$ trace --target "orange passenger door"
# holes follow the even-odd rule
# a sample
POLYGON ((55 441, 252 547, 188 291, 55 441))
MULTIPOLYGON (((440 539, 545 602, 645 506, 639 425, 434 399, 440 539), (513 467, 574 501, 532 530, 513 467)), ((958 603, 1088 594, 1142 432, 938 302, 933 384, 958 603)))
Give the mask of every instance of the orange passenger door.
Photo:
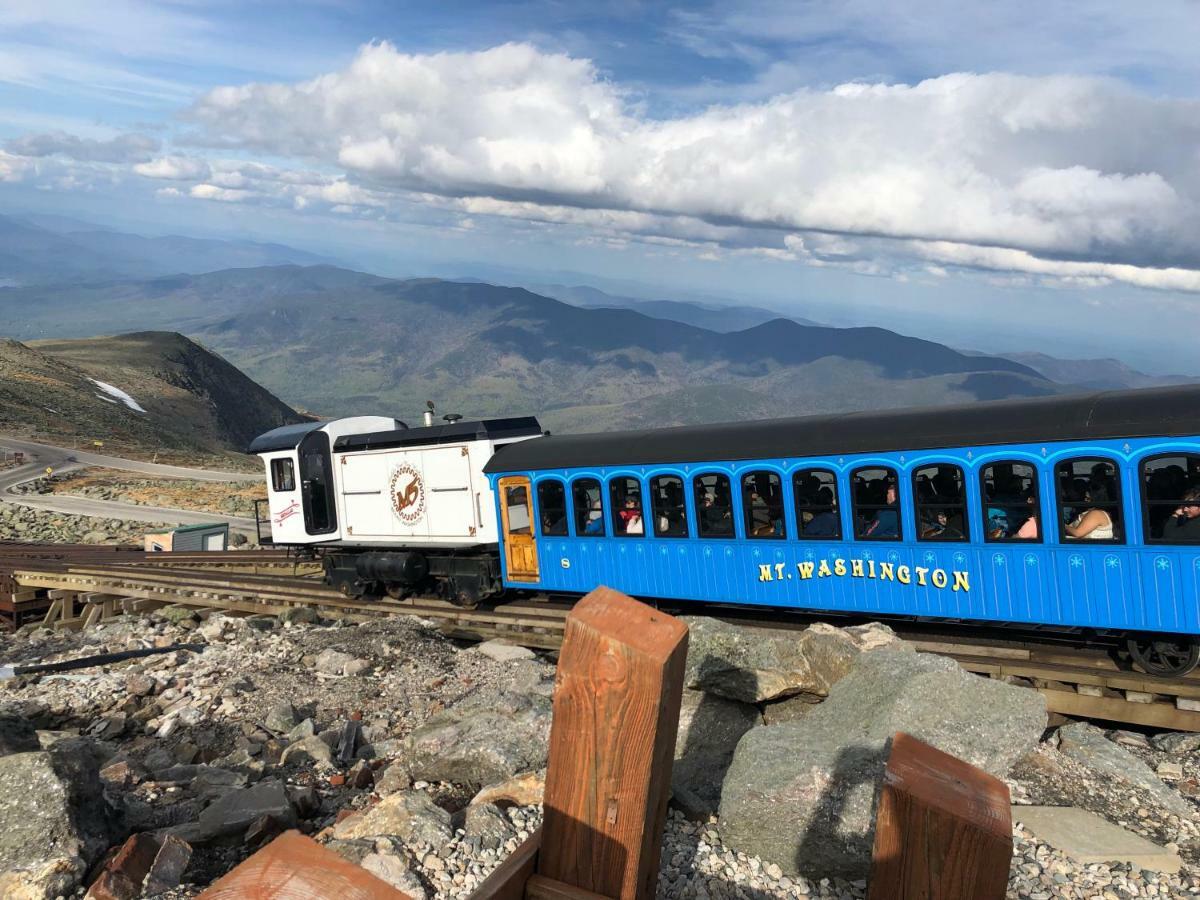
POLYGON ((515 476, 499 479, 502 519, 508 576, 510 580, 536 582, 540 579, 533 522, 530 479, 524 477, 515 476))

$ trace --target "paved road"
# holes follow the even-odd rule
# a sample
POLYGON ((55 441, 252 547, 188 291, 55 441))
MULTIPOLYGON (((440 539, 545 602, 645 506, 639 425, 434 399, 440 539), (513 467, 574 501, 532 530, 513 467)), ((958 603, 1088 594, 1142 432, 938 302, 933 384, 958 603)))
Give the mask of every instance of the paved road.
POLYGON ((228 523, 233 529, 253 534, 256 526, 252 519, 202 512, 155 507, 122 502, 52 494, 15 495, 8 492, 15 486, 40 477, 48 466, 57 474, 91 466, 101 466, 149 475, 185 478, 208 481, 231 481, 260 480, 263 476, 240 473, 227 473, 135 461, 77 450, 4 438, 0 438, 0 448, 23 451, 33 461, 13 469, 0 471, 0 501, 55 512, 133 521, 176 524, 228 523))

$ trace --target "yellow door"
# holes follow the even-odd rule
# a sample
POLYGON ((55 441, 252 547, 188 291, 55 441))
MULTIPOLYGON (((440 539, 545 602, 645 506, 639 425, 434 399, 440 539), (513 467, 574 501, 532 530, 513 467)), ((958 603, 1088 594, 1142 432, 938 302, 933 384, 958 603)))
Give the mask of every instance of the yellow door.
POLYGON ((508 577, 512 580, 536 582, 540 579, 534 531, 530 479, 523 477, 507 477, 500 479, 501 508, 508 577))

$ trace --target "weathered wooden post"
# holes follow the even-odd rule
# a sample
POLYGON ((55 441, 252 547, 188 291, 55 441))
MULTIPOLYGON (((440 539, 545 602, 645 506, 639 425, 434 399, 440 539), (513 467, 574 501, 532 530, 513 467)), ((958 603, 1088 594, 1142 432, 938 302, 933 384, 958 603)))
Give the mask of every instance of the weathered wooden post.
POLYGON ((893 740, 878 808, 868 900, 1004 900, 1013 851, 1009 790, 1002 781, 975 767, 901 732, 893 740))
POLYGON ((568 616, 557 674, 542 830, 484 883, 474 896, 475 900, 648 900, 655 896, 687 650, 687 629, 683 622, 603 586, 583 598, 568 616))

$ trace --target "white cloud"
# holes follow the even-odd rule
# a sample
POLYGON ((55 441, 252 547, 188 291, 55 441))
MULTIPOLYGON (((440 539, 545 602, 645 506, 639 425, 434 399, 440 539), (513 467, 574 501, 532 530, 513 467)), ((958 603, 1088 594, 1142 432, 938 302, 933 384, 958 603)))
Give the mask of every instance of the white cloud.
POLYGON ((29 157, 61 156, 83 162, 130 163, 148 160, 159 150, 160 143, 157 139, 141 134, 131 133, 118 135, 108 139, 83 138, 61 131, 27 134, 6 142, 6 149, 14 154, 29 157))
POLYGON ((205 180, 211 175, 210 165, 204 160, 185 156, 165 156, 134 166, 134 172, 148 178, 171 180, 205 180))
MULTIPOLYGON (((586 61, 512 44, 477 53, 403 54, 386 43, 365 46, 347 69, 306 82, 217 88, 190 111, 205 141, 341 169, 352 180, 321 175, 305 190, 264 192, 336 206, 381 205, 419 193, 461 204, 464 212, 570 223, 604 230, 759 248, 795 259, 835 261, 872 275, 888 267, 865 253, 906 254, 919 268, 930 260, 913 242, 982 247, 974 261, 934 260, 941 263, 1193 290, 1188 272, 1200 268, 1200 171, 1193 148, 1200 142, 1200 102, 1149 98, 1113 81, 1089 77, 957 73, 910 85, 849 83, 826 90, 796 90, 759 103, 713 106, 697 114, 657 120, 646 117, 586 61), (793 233, 803 234, 800 248, 784 242, 793 233), (1097 272, 1075 272, 1077 265, 1100 266, 1097 272)), ((257 180, 283 182, 283 173, 269 172, 257 180)))

